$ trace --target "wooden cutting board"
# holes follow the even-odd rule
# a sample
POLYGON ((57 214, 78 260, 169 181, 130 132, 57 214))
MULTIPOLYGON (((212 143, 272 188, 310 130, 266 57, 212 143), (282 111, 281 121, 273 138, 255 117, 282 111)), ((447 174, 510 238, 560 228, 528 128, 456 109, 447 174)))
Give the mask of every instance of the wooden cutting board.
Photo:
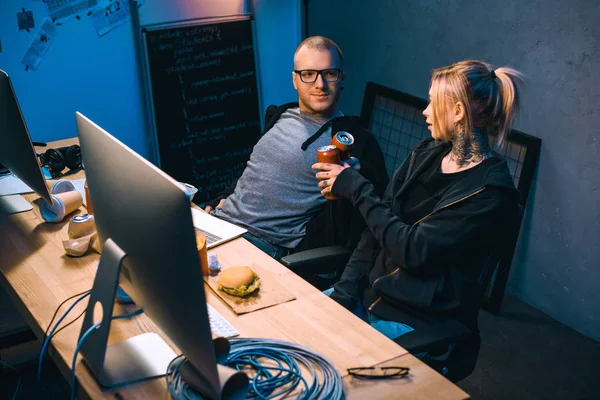
MULTIPOLYGON (((264 269, 259 264, 252 264, 248 266, 259 275, 261 286, 259 290, 244 298, 231 295, 218 289, 218 275, 214 276, 205 276, 203 280, 210 286, 214 292, 232 308, 235 313, 239 315, 284 303, 290 301, 295 300, 295 296, 286 289, 277 276, 278 275, 264 269)), ((228 268, 223 267, 222 271, 228 268)))

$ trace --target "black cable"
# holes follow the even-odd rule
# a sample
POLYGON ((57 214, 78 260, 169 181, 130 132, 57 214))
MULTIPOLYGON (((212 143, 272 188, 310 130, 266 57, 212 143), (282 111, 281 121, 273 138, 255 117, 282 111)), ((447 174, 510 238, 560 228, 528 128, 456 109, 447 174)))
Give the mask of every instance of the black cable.
POLYGON ((74 319, 59 329, 54 333, 53 337, 55 336, 61 331, 66 328, 70 325, 77 321, 79 319, 86 313, 87 309, 83 311, 74 319))
POLYGON ((45 341, 53 323, 61 307, 68 301, 74 298, 85 294, 91 291, 92 290, 86 290, 86 291, 76 294, 64 300, 57 308, 46 330, 45 329, 44 337, 43 341, 45 341))

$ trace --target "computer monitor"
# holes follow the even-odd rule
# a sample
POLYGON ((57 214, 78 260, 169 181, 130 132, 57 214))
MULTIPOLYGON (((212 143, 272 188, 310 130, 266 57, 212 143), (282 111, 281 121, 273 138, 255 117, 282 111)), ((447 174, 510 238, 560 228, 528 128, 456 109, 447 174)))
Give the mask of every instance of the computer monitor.
MULTIPOLYGON (((13 174, 21 180, 42 198, 52 205, 52 199, 39 163, 14 90, 7 72, 0 70, 0 163, 7 167, 13 174)), ((18 195, 0 196, 0 210, 4 213, 12 213, 31 209, 31 205, 18 195)), ((8 178, 0 179, 0 188, 8 183, 8 178)), ((6 193, 1 189, 0 193, 6 193)))
POLYGON ((217 364, 207 311, 203 279, 192 220, 189 200, 184 190, 176 181, 130 149, 80 113, 75 113, 82 154, 98 232, 103 248, 80 337, 94 325, 94 311, 101 307, 103 316, 99 328, 94 329, 82 345, 80 352, 102 386, 112 387, 166 374, 167 365, 176 355, 157 334, 143 334, 106 347, 116 288, 118 283, 185 355, 188 384, 207 398, 244 398, 248 390, 248 377, 244 374, 217 364))

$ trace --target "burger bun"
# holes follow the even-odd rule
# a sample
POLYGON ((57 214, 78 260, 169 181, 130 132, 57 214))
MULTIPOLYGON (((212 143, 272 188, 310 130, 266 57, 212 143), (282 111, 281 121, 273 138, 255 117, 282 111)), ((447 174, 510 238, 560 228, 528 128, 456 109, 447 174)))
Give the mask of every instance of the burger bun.
POLYGON ((234 266, 223 270, 219 275, 218 283, 225 288, 237 288, 243 286, 248 286, 255 278, 255 273, 250 267, 246 266, 234 266))

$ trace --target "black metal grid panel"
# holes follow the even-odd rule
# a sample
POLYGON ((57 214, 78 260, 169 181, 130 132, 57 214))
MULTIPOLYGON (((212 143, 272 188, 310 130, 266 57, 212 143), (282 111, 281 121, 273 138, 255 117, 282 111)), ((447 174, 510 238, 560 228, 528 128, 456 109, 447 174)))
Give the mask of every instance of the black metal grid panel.
MULTIPOLYGON (((423 114, 424 107, 407 102, 403 99, 390 98, 383 94, 375 94, 369 120, 368 127, 377 139, 384 154, 388 175, 392 176, 394 172, 419 143, 430 136, 430 132, 427 128, 423 114)), ((527 149, 527 145, 518 141, 513 141, 511 136, 503 145, 499 146, 496 137, 490 137, 490 142, 496 152, 506 160, 516 187, 518 187, 527 149)))
POLYGON ((384 97, 383 95, 377 95, 374 100, 372 112, 368 127, 374 134, 377 139, 384 154, 388 174, 392 176, 393 173, 410 153, 412 149, 418 145, 421 141, 430 135, 429 131, 425 122, 425 118, 422 114, 423 109, 417 107, 394 99, 384 97))
POLYGON ((526 153, 527 153, 527 146, 521 143, 509 140, 499 147, 497 143, 497 138, 493 137, 490 137, 490 142, 493 146, 494 151, 499 155, 504 158, 507 162, 510 173, 513 178, 514 183, 516 187, 519 187, 520 178, 526 153))

